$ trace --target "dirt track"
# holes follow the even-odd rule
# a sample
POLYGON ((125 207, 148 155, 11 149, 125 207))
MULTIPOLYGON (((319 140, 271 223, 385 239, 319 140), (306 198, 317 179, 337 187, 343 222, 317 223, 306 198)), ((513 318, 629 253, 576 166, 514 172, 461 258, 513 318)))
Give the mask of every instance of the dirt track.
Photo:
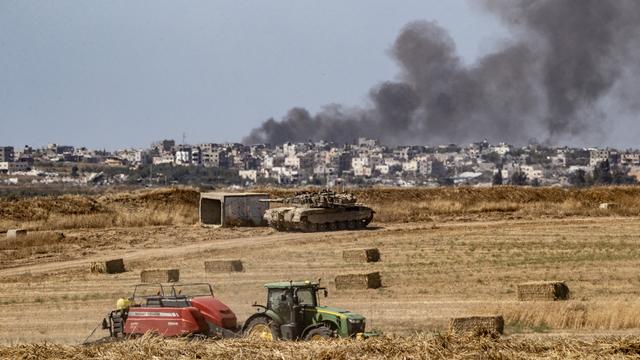
MULTIPOLYGON (((522 220, 516 221, 493 221, 457 222, 444 223, 436 226, 432 223, 416 223, 386 224, 382 227, 373 226, 363 231, 343 231, 332 233, 279 233, 267 228, 244 228, 240 234, 232 229, 214 228, 204 228, 196 226, 161 227, 73 230, 65 233, 72 238, 89 234, 100 236, 107 238, 112 237, 110 243, 119 243, 118 237, 126 233, 128 237, 137 236, 144 236, 151 232, 156 234, 165 229, 166 237, 181 233, 185 234, 196 233, 197 237, 204 238, 211 233, 220 233, 211 240, 190 239, 197 242, 178 245, 174 242, 155 243, 156 247, 144 248, 133 246, 127 249, 111 250, 97 250, 94 254, 71 260, 56 261, 26 265, 16 265, 10 268, 0 269, 0 277, 20 275, 24 273, 37 274, 65 271, 71 269, 86 268, 87 263, 104 261, 115 258, 123 257, 129 261, 142 260, 148 260, 196 254, 204 250, 260 247, 272 244, 285 247, 288 241, 303 241, 307 239, 316 239, 320 236, 326 235, 333 236, 339 235, 348 237, 362 235, 373 235, 383 232, 436 230, 435 228, 447 229, 465 227, 481 228, 491 227, 536 224, 540 221, 522 220)), ((558 224, 567 223, 566 219, 550 219, 544 221, 549 224, 558 224)), ((592 219, 570 219, 572 223, 595 221, 592 219)), ((618 218, 622 221, 629 218, 618 218)))
POLYGON ((0 270, 0 277, 29 273, 33 275, 82 268, 87 268, 87 264, 91 262, 99 262, 121 257, 125 258, 129 261, 142 260, 150 260, 169 257, 176 257, 199 253, 204 250, 215 249, 245 248, 268 245, 278 242, 285 242, 290 240, 303 238, 312 234, 277 234, 260 237, 241 237, 222 240, 211 240, 180 246, 160 248, 141 249, 137 249, 126 251, 104 251, 97 255, 89 256, 74 260, 47 263, 43 264, 22 266, 0 270))

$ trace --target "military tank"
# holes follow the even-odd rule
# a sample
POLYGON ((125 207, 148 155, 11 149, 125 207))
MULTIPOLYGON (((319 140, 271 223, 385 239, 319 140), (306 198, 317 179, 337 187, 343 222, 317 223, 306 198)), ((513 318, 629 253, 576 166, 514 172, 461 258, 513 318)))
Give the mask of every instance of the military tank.
POLYGON ((266 210, 264 218, 270 226, 280 231, 300 231, 307 232, 364 229, 373 220, 374 211, 369 207, 357 203, 355 195, 343 193, 339 194, 329 190, 323 190, 319 192, 300 192, 291 197, 263 200, 259 201, 281 203, 285 206, 266 210))

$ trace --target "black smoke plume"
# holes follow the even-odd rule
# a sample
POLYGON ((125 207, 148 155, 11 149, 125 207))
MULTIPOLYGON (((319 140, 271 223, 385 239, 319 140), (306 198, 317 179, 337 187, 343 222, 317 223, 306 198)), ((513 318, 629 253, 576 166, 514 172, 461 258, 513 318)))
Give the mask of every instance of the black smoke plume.
POLYGON ((608 135, 601 133, 640 109, 640 101, 637 95, 640 65, 640 0, 482 0, 474 3, 496 15, 511 30, 512 38, 472 65, 466 65, 460 60, 453 41, 446 31, 433 22, 419 21, 405 25, 390 51, 402 70, 398 82, 384 82, 370 90, 371 106, 363 109, 351 109, 338 105, 331 105, 314 115, 301 108, 292 108, 280 122, 270 118, 244 139, 245 143, 283 143, 289 141, 326 140, 346 143, 360 136, 375 137, 388 144, 402 144, 432 142, 447 143, 451 142, 462 143, 483 138, 523 143, 533 138, 549 143, 602 143, 608 135))

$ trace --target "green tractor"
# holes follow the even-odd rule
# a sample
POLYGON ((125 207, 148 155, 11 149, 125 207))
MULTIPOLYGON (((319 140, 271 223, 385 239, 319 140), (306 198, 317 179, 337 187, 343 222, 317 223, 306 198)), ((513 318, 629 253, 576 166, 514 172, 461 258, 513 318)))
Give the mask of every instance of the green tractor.
POLYGON ((320 306, 318 302, 318 292, 322 291, 325 297, 328 293, 326 288, 320 287, 319 283, 307 281, 303 282, 280 282, 265 284, 268 293, 266 306, 254 304, 254 306, 259 308, 257 312, 247 319, 243 327, 243 333, 250 337, 257 337, 268 340, 318 340, 336 337, 353 338, 364 338, 374 334, 365 334, 365 318, 361 315, 344 310, 325 306, 320 306))

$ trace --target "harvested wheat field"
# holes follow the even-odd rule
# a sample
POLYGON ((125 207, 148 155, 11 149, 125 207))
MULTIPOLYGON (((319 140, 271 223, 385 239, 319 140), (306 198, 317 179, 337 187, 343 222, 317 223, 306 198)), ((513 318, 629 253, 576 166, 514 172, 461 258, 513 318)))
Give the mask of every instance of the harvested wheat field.
POLYGON ((349 340, 337 340, 317 342, 267 342, 251 339, 191 341, 145 337, 124 342, 89 346, 70 346, 51 344, 31 344, 0 347, 0 358, 73 359, 159 359, 302 359, 460 359, 476 358, 489 359, 535 359, 542 358, 565 359, 627 359, 637 358, 640 347, 640 338, 634 336, 587 339, 563 338, 536 338, 514 337, 506 339, 488 336, 474 336, 460 337, 436 334, 405 337, 382 337, 365 341, 349 340))
MULTIPOLYGON (((358 190, 358 196, 378 212, 367 230, 317 233, 282 233, 269 228, 202 228, 197 223, 197 191, 190 189, 145 191, 99 195, 27 198, 15 200, 0 200, 0 226, 28 229, 30 235, 9 241, 0 235, 0 343, 14 346, 0 348, 0 358, 40 354, 37 358, 65 358, 77 352, 77 358, 140 357, 191 358, 219 355, 223 358, 387 358, 464 357, 482 350, 512 358, 541 357, 624 357, 640 349, 640 246, 640 188, 551 189, 502 187, 490 189, 358 190), (147 338, 130 342, 75 348, 115 305, 116 298, 129 295, 144 269, 179 269, 181 282, 212 282, 215 294, 243 320, 255 311, 251 304, 265 302, 264 283, 275 281, 318 279, 329 288, 329 296, 319 302, 359 312, 367 318, 367 328, 385 334, 382 338, 363 342, 343 341, 327 344, 293 343, 258 344, 248 340, 193 342, 147 338), (498 338, 484 337, 469 341, 445 335, 451 318, 503 315, 505 336, 498 338), (518 301, 517 284, 560 279, 568 283, 572 294, 566 301, 518 301), (336 288, 336 275, 379 273, 383 286, 376 289, 336 288), (381 262, 350 262, 343 259, 343 250, 379 248, 381 262), (204 262, 219 259, 241 259, 244 271, 205 271, 204 262), (126 272, 111 274, 90 271, 91 264, 123 258, 126 272), (615 209, 599 209, 600 202, 620 204, 615 209)), ((276 196, 283 192, 266 189, 276 196)))

